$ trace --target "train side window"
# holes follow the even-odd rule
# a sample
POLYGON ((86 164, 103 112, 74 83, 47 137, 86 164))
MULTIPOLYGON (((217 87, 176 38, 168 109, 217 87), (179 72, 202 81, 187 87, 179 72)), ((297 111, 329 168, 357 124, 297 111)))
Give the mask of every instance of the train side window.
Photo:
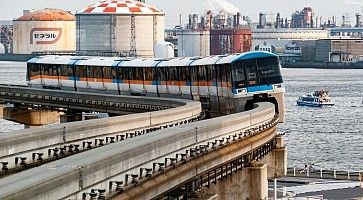
POLYGON ((111 71, 112 79, 116 79, 119 77, 117 75, 118 71, 116 67, 112 67, 111 71))
POLYGON ((30 71, 29 69, 30 74, 31 78, 33 76, 39 75, 40 73, 40 68, 39 64, 29 64, 30 71))
POLYGON ((130 79, 133 80, 141 80, 145 79, 143 77, 143 68, 137 67, 133 67, 131 68, 130 69, 130 79))
POLYGON ((177 81, 178 79, 178 74, 177 67, 170 67, 168 68, 169 70, 169 80, 177 81))
POLYGON ((214 65, 208 65, 207 67, 206 65, 207 79, 209 81, 215 82, 216 80, 216 75, 214 67, 214 65))
POLYGON ((121 80, 130 80, 130 71, 129 67, 122 67, 120 68, 119 69, 119 75, 121 80))
POLYGON ((167 77, 168 73, 167 72, 167 68, 165 67, 161 67, 159 68, 158 69, 158 81, 167 81, 167 77))
POLYGON ((183 67, 178 67, 179 69, 179 80, 184 81, 189 81, 190 77, 189 70, 187 66, 181 66, 183 67))
POLYGON ((87 77, 87 67, 85 66, 76 66, 75 75, 76 77, 80 77, 84 78, 82 77, 87 77))
POLYGON ((233 65, 232 73, 233 81, 233 87, 236 88, 244 87, 245 85, 246 78, 245 77, 243 62, 242 63, 241 61, 234 64, 233 65))
POLYGON ((198 81, 198 66, 192 66, 191 69, 191 81, 193 82, 194 81, 198 81))
POLYGON ((111 71, 111 67, 105 67, 101 68, 103 69, 103 78, 108 79, 112 79, 113 77, 111 71))
POLYGON ((41 66, 41 74, 44 75, 49 75, 49 65, 47 64, 45 64, 41 66))
POLYGON ((102 67, 96 66, 89 66, 88 69, 89 69, 88 72, 88 77, 91 78, 102 78, 102 67))
POLYGON ((198 69, 198 77, 199 81, 207 81, 207 76, 205 66, 199 66, 198 69))
POLYGON ((144 72, 145 76, 145 81, 153 81, 154 79, 154 68, 149 67, 145 67, 147 68, 144 68, 145 74, 144 72))

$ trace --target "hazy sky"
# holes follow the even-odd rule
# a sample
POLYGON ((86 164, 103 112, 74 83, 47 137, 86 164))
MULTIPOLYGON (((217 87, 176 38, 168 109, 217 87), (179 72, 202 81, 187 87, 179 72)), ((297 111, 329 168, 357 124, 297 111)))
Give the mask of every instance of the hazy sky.
MULTIPOLYGON (((311 6, 317 15, 328 17, 336 15, 339 23, 342 14, 350 13, 351 21, 354 22, 354 13, 361 12, 361 5, 363 5, 363 0, 227 0, 240 10, 241 14, 250 16, 255 21, 257 21, 259 12, 274 13, 280 12, 283 17, 290 16, 296 10, 300 10, 306 6, 311 6)), ((60 8, 60 9, 73 11, 73 13, 92 3, 97 2, 97 0, 0 0, 0 20, 17 18, 17 17, 21 16, 23 8, 24 9, 60 8)), ((192 13, 201 14, 206 8, 208 2, 212 5, 216 5, 216 2, 225 0, 146 0, 146 2, 159 8, 166 12, 166 25, 169 27, 178 21, 180 13, 184 15, 184 21, 186 21, 187 14, 192 13)))

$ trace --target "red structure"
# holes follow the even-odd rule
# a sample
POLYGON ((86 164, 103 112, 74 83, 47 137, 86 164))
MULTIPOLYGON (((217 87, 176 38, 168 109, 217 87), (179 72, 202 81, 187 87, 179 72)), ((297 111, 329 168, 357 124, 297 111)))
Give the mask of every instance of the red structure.
POLYGON ((252 32, 250 29, 244 28, 232 28, 230 29, 218 29, 210 30, 210 54, 213 55, 231 54, 244 52, 249 51, 251 50, 252 42, 252 32))

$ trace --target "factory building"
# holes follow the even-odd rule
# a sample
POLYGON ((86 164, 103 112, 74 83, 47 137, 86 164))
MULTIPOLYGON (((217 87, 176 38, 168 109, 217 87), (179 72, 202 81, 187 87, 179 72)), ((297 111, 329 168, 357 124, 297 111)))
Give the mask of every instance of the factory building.
POLYGON ((168 32, 174 32, 168 34, 169 38, 177 37, 177 49, 179 57, 190 56, 203 56, 227 54, 239 53, 249 51, 251 50, 252 42, 252 32, 247 23, 239 13, 231 14, 220 11, 217 15, 213 16, 213 12, 209 11, 199 19, 198 14, 189 15, 188 23, 185 27, 185 29, 179 29, 168 32))
POLYGON ((362 59, 363 57, 363 39, 352 39, 348 38, 350 39, 328 39, 320 40, 316 41, 316 61, 327 62, 347 62, 358 61, 362 59))
POLYGON ((164 12, 152 6, 139 1, 123 0, 104 0, 87 7, 76 13, 77 29, 77 52, 84 52, 91 55, 93 53, 99 55, 103 53, 111 53, 118 56, 127 56, 150 57, 154 57, 154 44, 164 41, 164 12))
POLYGON ((54 51, 75 51, 76 40, 75 39, 76 28, 75 17, 68 12, 56 9, 46 9, 30 12, 24 12, 24 15, 14 20, 14 35, 13 54, 32 54, 33 52, 54 51))

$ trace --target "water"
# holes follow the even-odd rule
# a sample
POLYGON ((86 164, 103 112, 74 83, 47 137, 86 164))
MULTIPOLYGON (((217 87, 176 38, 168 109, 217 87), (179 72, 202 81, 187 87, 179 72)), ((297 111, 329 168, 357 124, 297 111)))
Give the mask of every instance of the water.
MULTIPOLYGON (((312 162, 316 162, 318 166, 328 169, 363 170, 362 164, 363 160, 363 133, 363 70, 337 70, 315 69, 283 69, 283 73, 286 87, 286 123, 280 126, 280 129, 286 131, 285 141, 288 148, 288 158, 289 166, 296 166, 303 167, 305 163, 312 162), (321 89, 328 90, 336 105, 332 107, 317 108, 296 106, 296 101, 298 97, 312 91, 321 89)), ((25 84, 26 63, 0 62, 0 84, 25 84)), ((15 130, 23 129, 23 125, 18 124, 0 119, 0 133, 15 130)))

